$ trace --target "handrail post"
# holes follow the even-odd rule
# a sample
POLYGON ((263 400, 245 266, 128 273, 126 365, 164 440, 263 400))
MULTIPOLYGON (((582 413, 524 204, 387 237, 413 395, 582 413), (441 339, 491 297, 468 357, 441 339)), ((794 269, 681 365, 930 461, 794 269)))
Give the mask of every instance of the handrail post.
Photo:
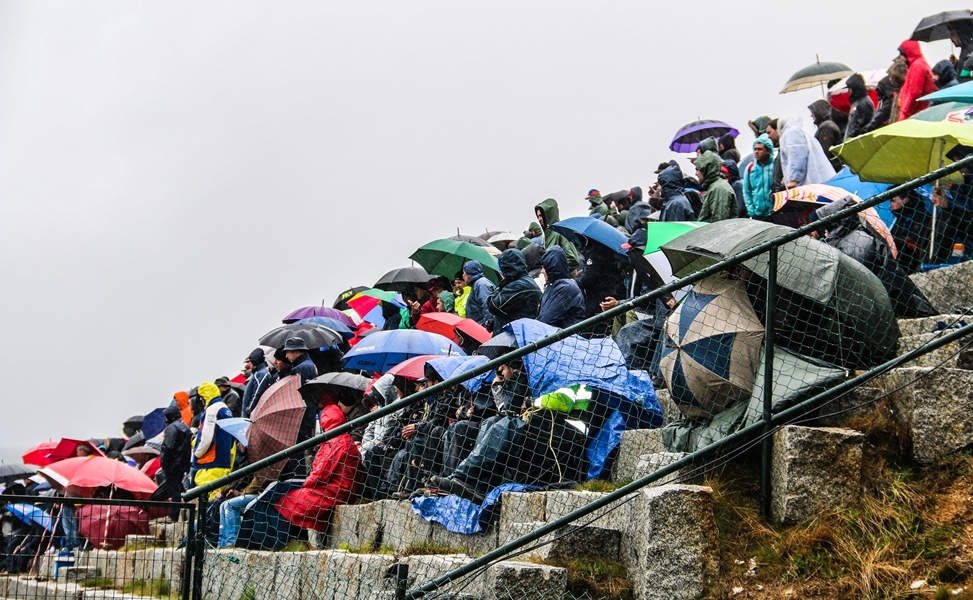
POLYGON ((193 584, 195 580, 193 576, 194 572, 195 556, 195 538, 196 506, 191 503, 187 503, 184 510, 187 510, 187 530, 185 538, 185 555, 183 563, 182 575, 181 600, 188 600, 192 599, 193 584))
POLYGON ((762 441, 761 480, 761 507, 764 518, 769 520, 771 512, 771 478, 772 456, 772 438, 770 434, 772 426, 774 345, 775 341, 774 328, 776 316, 778 254, 778 246, 769 249, 769 264, 767 281, 764 349, 765 356, 763 386, 763 409, 764 437, 762 441))
POLYGON ((202 600, 204 564, 204 560, 206 545, 206 515, 208 504, 208 495, 202 495, 198 500, 197 517, 195 535, 193 539, 189 543, 195 544, 195 553, 193 567, 193 600, 202 600))

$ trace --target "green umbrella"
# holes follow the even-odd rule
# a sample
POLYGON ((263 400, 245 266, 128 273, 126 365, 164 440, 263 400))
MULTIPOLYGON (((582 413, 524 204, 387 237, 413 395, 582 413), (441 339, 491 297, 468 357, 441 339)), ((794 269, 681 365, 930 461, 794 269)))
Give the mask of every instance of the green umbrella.
MULTIPOLYGON (((838 250, 809 237, 802 237, 781 246, 778 251, 778 318, 775 326, 780 344, 800 354, 844 367, 863 368, 894 357, 899 331, 887 292, 879 279, 862 265, 838 250)), ((791 228, 755 220, 733 219, 710 224, 684 234, 662 247, 676 277, 684 277, 744 251, 793 231, 791 228)), ((763 253, 741 264, 759 278, 766 279, 769 273, 768 253, 763 253)), ((751 284, 759 289, 759 281, 752 278, 751 284)))
POLYGON ((430 274, 439 275, 451 278, 462 269, 466 261, 476 260, 483 266, 486 277, 498 285, 500 280, 497 259, 484 248, 473 245, 467 242, 453 239, 440 239, 427 243, 415 251, 409 258, 422 266, 430 274))
POLYGON ((688 232, 707 224, 703 222, 673 222, 651 221, 647 225, 647 239, 644 254, 648 255, 660 250, 663 245, 688 232))
POLYGON ((810 88, 849 76, 855 72, 849 67, 841 63, 833 62, 823 62, 819 61, 796 72, 790 77, 780 93, 787 93, 810 88))

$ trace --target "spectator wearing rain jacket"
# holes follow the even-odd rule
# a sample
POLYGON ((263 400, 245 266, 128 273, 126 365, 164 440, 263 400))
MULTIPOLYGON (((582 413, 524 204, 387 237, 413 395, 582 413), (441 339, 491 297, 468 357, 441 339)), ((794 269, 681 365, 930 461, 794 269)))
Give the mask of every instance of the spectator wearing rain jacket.
POLYGON ((922 53, 918 42, 914 40, 906 40, 899 47, 900 54, 905 57, 908 64, 908 69, 904 83, 899 93, 900 112, 897 120, 904 120, 923 110, 929 106, 929 101, 919 101, 919 98, 937 90, 932 71, 922 53))
MULTIPOLYGON (((190 443, 192 439, 192 432, 182 419, 178 406, 171 405, 165 409, 163 414, 168 425, 164 431, 160 452, 160 464, 165 480, 166 496, 173 503, 182 502, 181 495, 183 491, 183 478, 191 467, 190 450, 190 443)), ((170 519, 176 520, 179 515, 178 509, 172 509, 169 514, 170 519)))
POLYGON ((956 64, 957 78, 960 83, 973 80, 973 22, 966 20, 959 20, 951 23, 947 25, 950 35, 950 39, 953 45, 961 50, 956 64))
POLYGON ((462 269, 453 279, 452 283, 454 298, 454 312, 462 318, 467 318, 466 304, 472 289, 465 281, 462 269))
POLYGON ((738 212, 736 198, 733 189, 723 176, 720 167, 721 160, 717 154, 706 152, 696 159, 695 164, 698 178, 704 189, 703 206, 698 219, 705 222, 715 222, 727 219, 737 218, 738 212))
POLYGON ((668 222, 673 221, 695 221, 696 216, 688 199, 684 193, 683 174, 678 166, 672 165, 660 172, 657 180, 662 192, 663 204, 659 220, 668 222))
POLYGON ((728 133, 720 137, 718 141, 719 154, 723 160, 731 160, 738 164, 741 159, 741 155, 739 151, 736 147, 735 138, 732 134, 728 133))
POLYGON ((542 294, 534 280, 530 277, 523 253, 516 249, 508 249, 502 253, 498 259, 499 270, 503 278, 499 287, 490 296, 487 303, 489 311, 493 317, 493 331, 497 332, 514 320, 522 318, 536 318, 539 310, 542 294))
MULTIPOLYGON (((193 473, 193 483, 197 486, 216 480, 230 473, 235 459, 235 440, 231 434, 217 427, 217 420, 232 418, 232 414, 221 398, 219 390, 213 382, 205 382, 198 387, 197 392, 206 405, 193 445, 192 467, 193 473)), ((220 490, 214 490, 209 497, 213 499, 220 490)))
POLYGON ((464 282, 472 289, 466 294, 467 298, 464 304, 467 317, 483 326, 490 318, 490 313, 487 306, 487 301, 491 294, 495 291, 496 287, 490 280, 485 277, 482 265, 478 261, 472 260, 466 262, 463 267, 464 282))
POLYGON ((257 348, 250 353, 246 359, 246 365, 251 374, 247 382, 243 398, 243 417, 248 418, 255 409, 261 396, 272 383, 272 378, 267 365, 265 355, 263 349, 257 348))
POLYGON ((750 218, 762 219, 770 216, 773 211, 773 199, 772 195, 774 160, 774 152, 773 145, 767 134, 762 134, 753 142, 754 161, 747 166, 742 177, 742 185, 745 204, 750 218))
POLYGON ((779 119, 777 131, 779 138, 779 153, 783 185, 787 190, 801 185, 823 183, 835 175, 835 171, 818 141, 804 127, 804 121, 802 115, 792 115, 779 119))
POLYGON ((934 82, 939 89, 944 89, 960 84, 956 76, 956 72, 951 61, 947 59, 943 59, 937 63, 932 67, 932 71, 934 78, 934 82))
POLYGON ((721 171, 733 189, 737 202, 738 218, 747 218, 748 214, 744 199, 741 178, 737 162, 730 159, 724 159, 721 163, 721 171))
POLYGON ((536 319, 554 327, 564 328, 582 321, 586 316, 584 296, 579 286, 570 276, 565 255, 560 246, 555 246, 545 252, 542 258, 543 269, 546 273, 547 283, 542 295, 539 313, 536 319))
POLYGON ((579 267, 580 261, 578 251, 572 242, 551 228, 559 221, 559 208, 556 200, 549 197, 535 206, 535 213, 540 224, 543 229, 545 250, 555 245, 560 246, 565 253, 569 267, 572 272, 579 267))
POLYGON ((874 105, 868 94, 864 79, 859 73, 855 73, 846 79, 846 85, 849 89, 850 107, 848 122, 844 138, 849 139, 863 134, 874 115, 874 105))
POLYGON ((843 139, 842 131, 832 118, 832 110, 828 101, 820 99, 808 106, 816 130, 814 136, 824 151, 833 168, 840 169, 840 163, 831 151, 832 147, 841 143, 843 139))

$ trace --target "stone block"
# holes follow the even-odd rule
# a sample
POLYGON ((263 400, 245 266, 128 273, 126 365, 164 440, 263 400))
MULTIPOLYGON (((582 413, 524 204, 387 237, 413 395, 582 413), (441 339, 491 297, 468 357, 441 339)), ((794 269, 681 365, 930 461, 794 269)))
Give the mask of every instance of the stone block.
MULTIPOLYGON (((621 531, 591 526, 583 527, 569 526, 546 535, 527 546, 537 546, 523 556, 544 561, 562 559, 595 558, 619 561, 621 557, 621 531)), ((514 523, 511 528, 511 533, 514 538, 528 534, 546 524, 542 522, 533 522, 529 523, 514 523)))
MULTIPOLYGON (((464 554, 451 554, 447 555, 418 555, 405 557, 401 560, 408 565, 407 587, 410 589, 428 583, 445 574, 470 562, 471 558, 464 554)), ((447 584, 438 590, 436 598, 440 595, 453 596, 463 593, 467 594, 478 595, 482 584, 482 577, 478 577, 474 582, 466 578, 447 584)), ((394 590, 395 576, 391 578, 393 591, 394 590)))
POLYGON ((666 485, 642 490, 633 502, 634 514, 624 535, 622 547, 622 561, 627 568, 636 599, 645 600, 673 600, 702 598, 714 590, 719 573, 719 555, 718 532, 712 508, 712 489, 707 487, 680 485, 666 485))
POLYGON ((203 577, 202 586, 204 598, 219 599, 239 599, 251 585, 249 576, 250 570, 246 563, 247 557, 247 551, 235 549, 211 549, 206 551, 203 564, 203 577))
POLYGON ((383 501, 384 507, 382 511, 383 517, 384 531, 382 537, 382 543, 392 546, 397 553, 409 547, 429 543, 432 539, 432 523, 415 514, 410 501, 400 501, 390 500, 383 501))
MULTIPOLYGON (((641 456, 634 471, 634 479, 639 479, 688 456, 688 453, 658 452, 641 456)), ((691 466, 676 471, 651 484, 653 486, 663 485, 671 483, 702 484, 702 471, 694 471, 691 466)))
POLYGON ((185 549, 161 548, 150 548, 132 553, 133 567, 133 579, 138 580, 165 580, 173 591, 181 590, 183 569, 185 554, 185 549))
POLYGON ((853 506, 859 502, 861 491, 862 448, 865 436, 857 431, 847 429, 788 426, 776 432, 773 438, 772 481, 772 517, 778 522, 788 524, 799 523, 816 515, 822 510, 853 506))
POLYGON ((493 565, 486 570, 485 579, 483 583, 482 597, 487 599, 506 600, 522 598, 534 600, 559 600, 563 598, 567 587, 567 571, 561 568, 515 561, 503 561, 493 565))
POLYGON ((904 383, 916 381, 910 388, 896 395, 896 400, 902 400, 902 404, 896 406, 907 413, 903 417, 908 424, 911 440, 911 454, 914 461, 923 464, 928 464, 973 444, 973 372, 959 369, 917 369, 900 369, 904 383))
POLYGON ((628 479, 635 479, 636 468, 641 457, 650 454, 668 451, 662 441, 662 433, 660 429, 640 429, 636 430, 629 430, 622 432, 617 454, 613 468, 612 479, 616 481, 628 479))
MULTIPOLYGON (((634 516, 633 511, 633 494, 597 510, 572 524, 579 525, 592 526, 624 532, 627 531, 634 516)), ((565 516, 572 512, 601 498, 608 494, 599 492, 551 491, 544 494, 547 496, 545 521, 550 522, 565 516)))
POLYGON ((963 321, 968 323, 973 322, 969 315, 953 314, 942 314, 934 316, 914 319, 897 319, 901 337, 907 337, 937 332, 940 323, 951 324, 959 321, 963 321))
POLYGON ((244 563, 249 581, 248 586, 253 589, 257 598, 267 599, 279 597, 275 594, 277 580, 277 573, 280 553, 264 551, 247 551, 244 563))
MULTIPOLYGON (((969 341, 969 336, 949 343, 928 353, 918 357, 908 363, 908 367, 935 367, 940 366, 951 368, 966 367, 970 365, 973 351, 961 350, 969 341)), ((900 338, 898 344, 898 354, 901 355, 923 346, 936 338, 941 337, 941 333, 928 333, 919 335, 900 338)))
POLYGON ((876 409, 876 403, 884 395, 884 391, 877 387, 860 387, 854 389, 838 398, 829 402, 818 409, 818 415, 813 425, 824 427, 843 427, 852 419, 864 417, 876 409))
POLYGON ((499 546, 505 544, 512 539, 511 534, 511 526, 516 523, 546 521, 546 503, 547 497, 545 493, 537 492, 508 492, 501 495, 500 502, 500 517, 497 525, 499 546))
POLYGON ((326 550, 295 553, 300 560, 300 578, 299 582, 302 600, 329 600, 335 597, 332 591, 326 587, 327 581, 326 573, 331 551, 326 550))
POLYGON ((97 567, 91 566, 76 566, 74 567, 62 567, 58 573, 58 580, 65 582, 74 582, 83 581, 89 579, 96 579, 102 577, 101 572, 97 567))
POLYGON ((910 276, 912 280, 939 313, 962 313, 967 308, 973 305, 973 262, 964 262, 958 264, 921 273, 917 273, 910 276))
POLYGON ((466 534, 450 532, 442 525, 438 523, 432 523, 431 534, 431 542, 436 545, 449 547, 470 556, 479 556, 496 548, 498 536, 496 527, 492 525, 485 531, 477 534, 466 534))
POLYGON ((306 581, 304 572, 305 562, 302 555, 306 552, 280 552, 277 556, 277 567, 273 592, 265 597, 275 600, 303 600, 305 591, 306 581))
POLYGON ((394 581, 389 571, 395 561, 395 557, 391 555, 377 554, 359 554, 358 558, 360 563, 358 579, 359 592, 357 597, 361 600, 369 600, 385 596, 394 591, 394 581))
POLYGON ((83 566, 96 567, 100 572, 102 577, 114 580, 120 585, 132 580, 134 575, 134 562, 132 553, 106 550, 94 550, 79 553, 76 560, 76 566, 83 566))
POLYGON ((152 548, 161 547, 164 543, 159 540, 155 535, 127 535, 125 543, 124 550, 130 552, 152 548))
POLYGON ((336 508, 333 514, 328 543, 329 547, 338 548, 344 544, 352 548, 361 548, 370 546, 384 537, 385 528, 383 520, 384 510, 387 505, 399 504, 399 501, 387 500, 359 504, 343 505, 336 508))

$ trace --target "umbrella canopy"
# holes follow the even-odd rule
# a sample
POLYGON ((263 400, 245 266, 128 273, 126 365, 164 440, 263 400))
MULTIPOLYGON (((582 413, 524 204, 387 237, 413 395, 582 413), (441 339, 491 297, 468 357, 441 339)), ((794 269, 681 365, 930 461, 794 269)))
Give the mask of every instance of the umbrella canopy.
POLYGON ((944 121, 962 124, 968 124, 973 118, 973 104, 966 102, 950 101, 934 105, 919 112, 913 115, 910 119, 929 121, 944 121))
POLYGON ((246 448, 248 444, 248 432, 251 424, 251 420, 246 418, 230 418, 226 419, 221 419, 217 421, 216 426, 221 430, 230 434, 246 448))
POLYGON ((949 25, 958 21, 968 21, 973 27, 973 17, 970 10, 966 9, 946 11, 925 17, 918 24, 911 37, 912 40, 924 42, 930 42, 939 40, 950 39, 949 25))
MULTIPOLYGON (((850 168, 864 180, 886 183, 903 183, 953 162, 947 155, 958 145, 973 146, 973 127, 957 123, 939 121, 935 122, 909 119, 890 124, 872 132, 852 139, 832 149, 850 168)), ((955 173, 950 179, 961 180, 961 175, 955 173)))
MULTIPOLYGON (((810 222, 809 213, 822 205, 851 196, 855 202, 862 202, 861 198, 839 187, 820 184, 807 184, 775 193, 773 197, 774 201, 774 214, 771 218, 772 222, 793 227, 799 226, 810 222)), ((870 207, 858 214, 860 220, 881 236, 891 250, 893 257, 897 257, 897 249, 891 232, 876 210, 870 207)))
POLYGON ((392 270, 380 277, 373 287, 386 291, 403 292, 411 291, 417 285, 425 285, 433 276, 428 273, 421 267, 412 266, 392 270))
POLYGON ((368 286, 354 286, 339 293, 333 304, 333 308, 337 310, 342 311, 347 309, 347 300, 364 290, 369 289, 368 286))
POLYGON ((148 477, 154 478, 157 473, 161 467, 161 461, 159 457, 154 457, 145 462, 139 470, 148 477))
POLYGON ((9 485, 15 481, 20 479, 24 479, 37 473, 37 467, 13 463, 11 464, 0 464, 0 481, 5 485, 9 485))
POLYGON ((139 446, 125 450, 121 453, 125 456, 137 457, 156 456, 160 456, 160 450, 151 446, 143 445, 144 446, 139 446))
MULTIPOLYGON (((253 462, 267 457, 295 444, 297 440, 301 423, 308 407, 299 392, 300 376, 290 376, 282 379, 274 384, 261 396, 261 400, 251 415, 251 424, 247 434, 249 459, 253 462)), ((280 461, 258 472, 257 476, 268 479, 276 479, 285 465, 287 461, 280 461)))
POLYGON ((626 250, 621 247, 629 240, 627 236, 604 221, 588 216, 579 216, 565 219, 553 224, 551 228, 568 238, 572 242, 582 247, 586 245, 585 241, 589 240, 600 244, 610 249, 620 256, 627 258, 626 250))
MULTIPOLYGON (((499 269, 496 258, 484 249, 468 242, 451 239, 443 239, 430 242, 417 249, 409 258, 420 264, 431 274, 440 275, 451 278, 460 271, 465 263, 470 260, 475 260, 481 263, 484 268, 485 276, 496 284, 500 282, 499 269)), ((493 248, 488 242, 480 241, 493 248)))
POLYGON ((22 456, 22 461, 26 464, 34 465, 42 467, 52 463, 49 457, 50 452, 57 447, 58 442, 48 441, 36 445, 27 450, 22 456))
POLYGON ((855 72, 846 65, 836 62, 818 62, 799 70, 790 77, 780 92, 781 94, 811 88, 829 81, 844 78, 851 75, 855 72))
MULTIPOLYGON (((899 332, 888 295, 881 281, 861 264, 826 244, 805 236, 782 245, 778 250, 778 308, 787 327, 778 325, 778 343, 798 353, 842 366, 862 368, 877 364, 894 356, 899 332)), ((791 228, 755 220, 736 219, 717 222, 684 234, 662 248, 677 277, 683 277, 732 256, 793 231, 791 228)), ((769 254, 763 253, 741 264, 756 276, 766 279, 769 271, 769 254)), ((760 282, 752 277, 754 286, 760 282)))
POLYGON ((682 235, 706 224, 702 222, 682 222, 676 221, 670 222, 650 221, 647 225, 647 236, 644 254, 649 255, 659 251, 663 245, 668 243, 682 235))
POLYGON ((973 81, 968 81, 960 84, 942 89, 922 97, 919 99, 920 101, 943 102, 965 102, 963 103, 973 102, 973 81))
POLYGON ((466 337, 472 338, 481 344, 491 339, 493 335, 481 325, 472 319, 465 318, 455 325, 457 332, 466 337))
POLYGON ((513 333, 505 329, 482 344, 474 353, 484 356, 491 360, 495 359, 517 348, 518 346, 517 341, 513 333))
POLYGON ((437 354, 423 355, 413 357, 405 360, 399 363, 388 370, 388 374, 395 375, 414 381, 425 377, 425 367, 428 362, 441 356, 437 354))
POLYGON ((728 124, 717 120, 697 120, 685 125, 678 130, 670 144, 669 149, 681 153, 690 153, 695 152, 701 142, 710 137, 719 138, 728 133, 736 137, 740 132, 728 124))
POLYGON ((490 237, 487 241, 496 247, 501 252, 507 248, 510 242, 514 242, 518 240, 520 236, 506 232, 499 232, 490 237))
POLYGON ((48 454, 49 464, 64 460, 76 456, 77 448, 82 445, 89 450, 91 455, 104 457, 106 455, 89 440, 82 440, 67 438, 62 438, 54 448, 48 454))
POLYGON ((144 415, 134 415, 124 420, 123 425, 131 426, 136 429, 140 428, 142 424, 144 419, 144 415))
POLYGON ((371 379, 357 374, 342 372, 330 372, 319 376, 307 382, 298 389, 303 398, 316 402, 324 390, 331 390, 337 392, 345 391, 356 397, 360 398, 367 389, 371 379))
POLYGON ((164 408, 157 408, 146 415, 142 427, 142 433, 145 440, 150 440, 164 431, 167 425, 164 414, 164 408))
POLYGON ((131 506, 85 505, 78 508, 76 512, 79 533, 91 543, 95 548, 116 550, 124 546, 128 535, 149 535, 149 515, 139 508, 131 506))
POLYGON ((449 238, 450 240, 466 242, 478 247, 489 248, 492 246, 485 238, 478 236, 470 236, 458 234, 449 238))
POLYGON ((369 336, 361 341, 344 356, 345 368, 384 373, 399 363, 409 358, 422 355, 465 355, 462 349, 449 339, 441 335, 424 331, 400 329, 401 330, 381 331, 369 336))
POLYGON ((69 487, 81 496, 90 497, 96 488, 113 486, 133 493, 137 499, 148 500, 157 488, 156 484, 149 478, 138 470, 125 463, 100 456, 70 458, 44 467, 38 472, 65 487, 69 487))
POLYGON ((765 331, 748 298, 743 281, 730 281, 715 277, 709 277, 698 282, 666 321, 660 366, 673 400, 683 413, 691 417, 711 417, 733 403, 750 397, 753 386, 765 331))
POLYGON ((298 309, 292 312, 281 321, 286 324, 294 323, 302 319, 313 317, 330 317, 342 322, 347 326, 351 327, 355 324, 349 317, 336 308, 324 306, 306 306, 298 309))
POLYGON ((343 339, 342 335, 331 329, 317 324, 297 322, 280 326, 269 332, 259 339, 259 344, 277 348, 282 347, 288 338, 299 338, 305 341, 309 348, 320 348, 333 346, 342 343, 343 339))
MULTIPOLYGON (((891 188, 893 184, 872 182, 864 182, 845 165, 836 175, 824 183, 828 185, 841 188, 863 199, 868 199, 891 188)), ((885 224, 890 227, 895 223, 895 216, 891 210, 890 203, 886 201, 874 207, 885 224)))
POLYGON ((309 318, 300 320, 298 323, 305 323, 323 326, 336 332, 346 339, 350 339, 355 336, 355 332, 349 327, 342 322, 329 317, 311 317, 309 318))
POLYGON ((425 331, 438 334, 448 339, 453 340, 455 336, 455 327, 464 319, 453 313, 434 312, 421 315, 415 326, 417 330, 425 331))
POLYGON ((53 520, 50 514, 49 514, 39 507, 29 504, 13 503, 3 507, 18 519, 28 525, 36 524, 39 525, 49 532, 53 531, 53 520))

